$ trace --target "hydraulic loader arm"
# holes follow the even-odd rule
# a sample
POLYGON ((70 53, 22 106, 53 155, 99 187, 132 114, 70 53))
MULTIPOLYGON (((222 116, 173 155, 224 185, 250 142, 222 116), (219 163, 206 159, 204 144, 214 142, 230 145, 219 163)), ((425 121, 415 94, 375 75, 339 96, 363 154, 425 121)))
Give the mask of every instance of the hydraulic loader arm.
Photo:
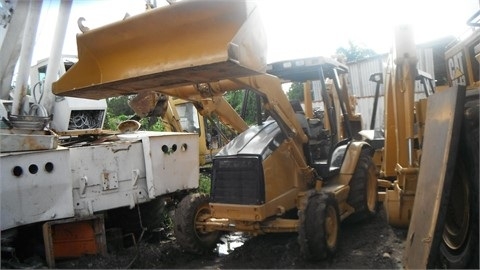
POLYGON ((280 79, 274 76, 266 74, 261 75, 232 79, 234 81, 246 88, 251 89, 263 97, 263 107, 267 110, 271 117, 275 119, 283 132, 287 137, 292 138, 299 144, 307 143, 308 139, 302 128, 296 118, 295 113, 287 97, 281 87, 281 83, 280 79))
POLYGON ((198 111, 204 116, 210 116, 213 112, 219 117, 220 121, 229 127, 240 133, 241 132, 245 131, 248 127, 247 123, 243 120, 231 106, 223 96, 214 96, 209 99, 202 99, 199 101, 194 103, 198 111))

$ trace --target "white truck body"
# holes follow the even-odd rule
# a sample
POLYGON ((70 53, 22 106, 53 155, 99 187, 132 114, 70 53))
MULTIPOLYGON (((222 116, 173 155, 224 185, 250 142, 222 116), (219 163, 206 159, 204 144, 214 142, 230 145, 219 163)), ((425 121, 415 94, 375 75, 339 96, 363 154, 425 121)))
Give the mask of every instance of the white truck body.
POLYGON ((182 190, 198 188, 199 171, 198 134, 187 133, 138 131, 134 133, 113 135, 120 140, 110 142, 90 143, 86 146, 72 147, 59 147, 49 150, 9 152, 0 154, 2 178, 1 185, 1 231, 22 225, 65 218, 89 216, 102 211, 127 206, 132 208, 136 205, 167 194, 182 190))

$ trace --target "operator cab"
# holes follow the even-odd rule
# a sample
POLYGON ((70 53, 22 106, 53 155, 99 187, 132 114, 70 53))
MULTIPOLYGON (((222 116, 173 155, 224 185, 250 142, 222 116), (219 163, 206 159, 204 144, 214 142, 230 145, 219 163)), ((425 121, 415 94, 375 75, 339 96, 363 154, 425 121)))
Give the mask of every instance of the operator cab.
MULTIPOLYGON (((322 57, 313 57, 302 59, 290 60, 273 63, 267 66, 267 72, 280 78, 288 82, 292 82, 302 83, 314 81, 319 82, 321 95, 321 103, 323 103, 323 110, 318 109, 314 112, 308 113, 305 112, 299 100, 292 100, 290 102, 298 120, 309 139, 308 145, 304 145, 304 151, 307 161, 311 167, 315 168, 319 175, 325 178, 335 175, 339 172, 349 142, 353 140, 352 126, 356 124, 351 121, 356 115, 351 115, 347 114, 347 109, 349 100, 345 100, 339 92, 342 87, 339 76, 348 73, 348 67, 334 59, 322 57), (343 119, 348 120, 341 123, 337 123, 343 119), (333 83, 327 85, 327 80, 333 83)), ((310 96, 304 95, 304 107, 307 107, 308 103, 313 103, 310 96)))

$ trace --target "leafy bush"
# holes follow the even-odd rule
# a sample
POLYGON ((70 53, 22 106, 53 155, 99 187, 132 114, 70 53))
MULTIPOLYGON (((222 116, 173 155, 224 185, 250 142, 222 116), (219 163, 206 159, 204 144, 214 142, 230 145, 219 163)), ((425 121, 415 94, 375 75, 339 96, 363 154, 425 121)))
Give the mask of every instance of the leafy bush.
POLYGON ((126 120, 130 119, 130 116, 124 115, 123 114, 119 115, 115 115, 110 112, 107 109, 107 113, 103 128, 105 129, 112 130, 117 130, 117 126, 122 122, 126 120))
POLYGON ((211 186, 211 181, 210 174, 206 174, 202 173, 200 174, 199 183, 199 192, 203 193, 210 194, 211 186))
POLYGON ((141 124, 141 130, 156 131, 165 131, 165 127, 163 123, 160 118, 152 119, 147 118, 143 118, 139 121, 141 124))

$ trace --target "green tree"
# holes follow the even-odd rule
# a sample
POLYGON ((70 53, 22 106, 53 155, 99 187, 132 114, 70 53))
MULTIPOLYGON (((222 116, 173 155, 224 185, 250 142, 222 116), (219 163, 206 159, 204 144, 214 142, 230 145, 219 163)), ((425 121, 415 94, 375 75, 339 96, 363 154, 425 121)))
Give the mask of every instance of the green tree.
POLYGON ((237 90, 235 91, 230 91, 225 94, 225 98, 240 116, 241 115, 244 102, 246 102, 246 106, 245 115, 242 116, 247 124, 251 124, 256 123, 256 117, 257 113, 256 104, 256 93, 249 91, 246 99, 245 96, 246 90, 237 90))
POLYGON ((130 116, 134 114, 133 110, 128 106, 128 96, 121 96, 117 97, 107 98, 107 110, 103 128, 111 130, 116 130, 117 126, 123 121, 128 120, 130 116))
POLYGON ((296 100, 303 101, 304 99, 304 94, 303 83, 299 82, 293 82, 289 88, 289 89, 287 92, 287 96, 289 100, 296 100))
POLYGON ((340 47, 336 50, 336 54, 344 56, 347 62, 355 61, 363 59, 369 57, 378 55, 376 52, 371 49, 366 48, 354 43, 354 42, 350 40, 348 46, 349 47, 340 47))
POLYGON ((121 96, 117 97, 107 98, 107 104, 108 112, 112 114, 113 115, 118 115, 116 116, 123 115, 133 115, 135 114, 128 104, 128 96, 121 96))

